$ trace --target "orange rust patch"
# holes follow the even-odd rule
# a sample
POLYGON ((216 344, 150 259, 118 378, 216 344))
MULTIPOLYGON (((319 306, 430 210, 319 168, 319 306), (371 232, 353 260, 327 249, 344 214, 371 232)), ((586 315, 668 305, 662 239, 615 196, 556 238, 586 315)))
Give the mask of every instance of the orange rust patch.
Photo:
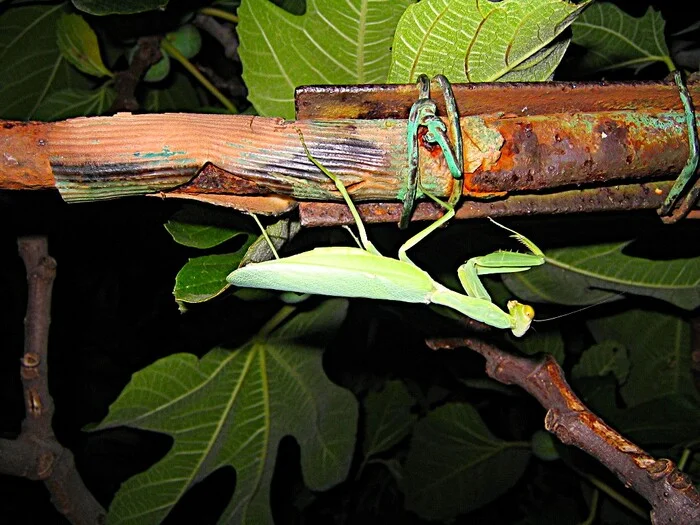
POLYGON ((574 411, 581 412, 586 410, 586 408, 575 395, 562 375, 561 370, 555 360, 547 360, 545 366, 548 374, 557 390, 562 393, 567 405, 567 407, 574 411))

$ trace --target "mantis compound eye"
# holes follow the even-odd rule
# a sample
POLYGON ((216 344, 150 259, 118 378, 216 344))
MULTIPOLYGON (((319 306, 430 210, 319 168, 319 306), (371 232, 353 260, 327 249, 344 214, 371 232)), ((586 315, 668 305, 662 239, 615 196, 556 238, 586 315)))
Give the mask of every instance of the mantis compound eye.
POLYGON ((524 305, 523 308, 523 315, 531 320, 534 319, 535 315, 535 311, 533 307, 528 305, 524 305))

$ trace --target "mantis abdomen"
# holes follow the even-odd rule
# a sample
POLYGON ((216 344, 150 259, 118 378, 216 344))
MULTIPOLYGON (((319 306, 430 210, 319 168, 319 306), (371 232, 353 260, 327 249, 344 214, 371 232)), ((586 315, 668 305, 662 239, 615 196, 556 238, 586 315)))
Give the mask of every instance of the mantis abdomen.
POLYGON ((349 247, 323 247, 288 257, 245 266, 231 273, 227 279, 228 283, 238 286, 270 289, 283 291, 345 297, 359 297, 429 304, 436 284, 426 272, 417 267, 398 260, 376 255, 359 248, 349 247))

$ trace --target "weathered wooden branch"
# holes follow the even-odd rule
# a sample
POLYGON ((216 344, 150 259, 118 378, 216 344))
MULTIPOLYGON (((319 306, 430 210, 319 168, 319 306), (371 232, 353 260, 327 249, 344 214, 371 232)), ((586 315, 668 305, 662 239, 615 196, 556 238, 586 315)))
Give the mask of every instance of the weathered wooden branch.
MULTIPOLYGON (((238 115, 155 114, 81 118, 52 123, 3 122, 0 128, 0 189, 58 189, 68 202, 87 201, 143 194, 192 199, 258 213, 281 214, 301 205, 302 222, 309 224, 336 224, 345 220, 344 208, 329 203, 340 200, 334 185, 307 160, 297 134, 301 131, 316 158, 341 177, 355 200, 373 202, 361 207, 369 221, 397 221, 406 177, 406 115, 417 94, 415 86, 388 86, 308 87, 297 90, 297 121, 238 115)), ((465 147, 463 203, 457 217, 658 208, 688 156, 688 141, 680 98, 673 82, 641 83, 596 83, 480 84, 455 86, 465 147)), ((428 190, 440 196, 448 196, 454 183, 439 149, 421 142, 421 184, 428 190)), ((440 211, 427 203, 419 206, 414 219, 433 218, 440 211)), ((700 101, 700 82, 689 85, 690 93, 700 101)), ((432 98, 442 102, 437 87, 432 98)))

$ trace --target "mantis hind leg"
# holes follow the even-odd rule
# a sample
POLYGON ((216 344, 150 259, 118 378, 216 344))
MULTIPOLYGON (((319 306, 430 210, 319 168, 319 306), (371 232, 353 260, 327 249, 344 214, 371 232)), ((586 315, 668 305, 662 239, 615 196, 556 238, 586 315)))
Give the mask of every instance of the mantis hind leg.
POLYGON ((365 228, 358 211, 340 178, 334 174, 324 166, 311 154, 300 129, 297 128, 297 133, 299 134, 300 140, 307 158, 323 173, 332 180, 345 202, 349 208, 357 226, 360 238, 362 248, 369 252, 377 255, 381 255, 368 238, 365 228))

